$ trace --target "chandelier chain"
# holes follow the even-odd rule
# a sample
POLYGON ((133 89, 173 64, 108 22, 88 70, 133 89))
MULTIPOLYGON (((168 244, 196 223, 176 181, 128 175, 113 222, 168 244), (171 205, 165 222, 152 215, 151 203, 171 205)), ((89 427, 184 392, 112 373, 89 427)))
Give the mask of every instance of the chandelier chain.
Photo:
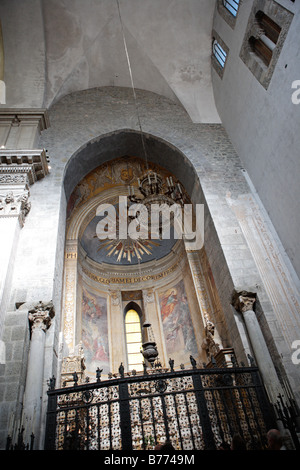
POLYGON ((131 83, 136 111, 139 126, 141 137, 144 152, 146 164, 146 168, 148 169, 148 161, 146 148, 144 138, 141 122, 137 103, 137 98, 134 83, 132 70, 129 56, 128 49, 125 36, 123 23, 120 9, 119 0, 116 0, 121 27, 124 46, 129 72, 131 83))

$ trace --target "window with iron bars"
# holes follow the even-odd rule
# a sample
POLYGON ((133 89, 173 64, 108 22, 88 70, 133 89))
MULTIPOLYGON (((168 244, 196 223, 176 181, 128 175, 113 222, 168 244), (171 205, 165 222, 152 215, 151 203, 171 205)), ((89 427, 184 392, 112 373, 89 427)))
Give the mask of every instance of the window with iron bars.
POLYGON ((239 0, 223 0, 223 5, 235 18, 237 15, 237 14, 239 6, 239 0))
POLYGON ((220 44, 217 40, 218 39, 214 39, 213 42, 213 54, 216 59, 222 68, 224 68, 227 56, 227 54, 220 44))

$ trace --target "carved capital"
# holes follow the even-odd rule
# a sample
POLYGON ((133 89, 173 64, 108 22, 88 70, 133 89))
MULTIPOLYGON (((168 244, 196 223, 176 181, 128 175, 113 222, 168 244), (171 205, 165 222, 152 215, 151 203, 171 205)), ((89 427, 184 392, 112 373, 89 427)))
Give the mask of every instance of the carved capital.
POLYGON ((9 218, 15 217, 19 218, 20 224, 23 227, 26 217, 30 210, 31 206, 29 199, 30 194, 27 175, 23 174, 15 175, 13 179, 10 174, 2 175, 0 173, 0 217, 9 218), (5 179, 5 182, 2 180, 5 179))
POLYGON ((52 301, 48 302, 49 303, 44 303, 40 301, 37 305, 32 308, 28 313, 28 317, 30 324, 32 333, 35 330, 41 330, 45 332, 51 325, 51 321, 54 316, 54 309, 52 301))
POLYGON ((248 311, 253 310, 253 307, 256 300, 256 296, 254 293, 250 293, 243 291, 238 294, 237 294, 235 299, 234 302, 234 306, 239 312, 244 313, 248 311))

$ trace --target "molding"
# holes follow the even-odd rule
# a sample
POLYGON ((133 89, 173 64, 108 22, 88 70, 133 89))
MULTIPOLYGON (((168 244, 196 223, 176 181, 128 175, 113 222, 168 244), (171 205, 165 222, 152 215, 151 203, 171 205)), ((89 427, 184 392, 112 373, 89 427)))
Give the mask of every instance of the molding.
POLYGON ((7 177, 7 184, 13 184, 13 175, 16 175, 16 180, 18 175, 27 174, 29 184, 31 185, 38 180, 42 179, 49 173, 48 160, 45 149, 22 150, 0 149, 0 183, 5 183, 5 178, 3 178, 1 182, 1 175, 12 175, 7 177))

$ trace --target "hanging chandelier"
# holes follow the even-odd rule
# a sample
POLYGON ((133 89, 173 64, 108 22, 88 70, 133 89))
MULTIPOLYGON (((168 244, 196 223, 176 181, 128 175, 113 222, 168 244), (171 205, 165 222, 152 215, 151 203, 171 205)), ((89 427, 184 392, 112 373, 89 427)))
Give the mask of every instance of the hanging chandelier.
POLYGON ((141 204, 145 205, 148 211, 150 210, 152 204, 163 204, 172 205, 175 203, 183 207, 185 201, 185 197, 180 182, 173 183, 173 176, 166 177, 166 185, 163 179, 156 171, 148 170, 142 177, 137 179, 138 185, 138 190, 141 196, 136 196, 134 186, 129 186, 129 200, 133 203, 141 204))

